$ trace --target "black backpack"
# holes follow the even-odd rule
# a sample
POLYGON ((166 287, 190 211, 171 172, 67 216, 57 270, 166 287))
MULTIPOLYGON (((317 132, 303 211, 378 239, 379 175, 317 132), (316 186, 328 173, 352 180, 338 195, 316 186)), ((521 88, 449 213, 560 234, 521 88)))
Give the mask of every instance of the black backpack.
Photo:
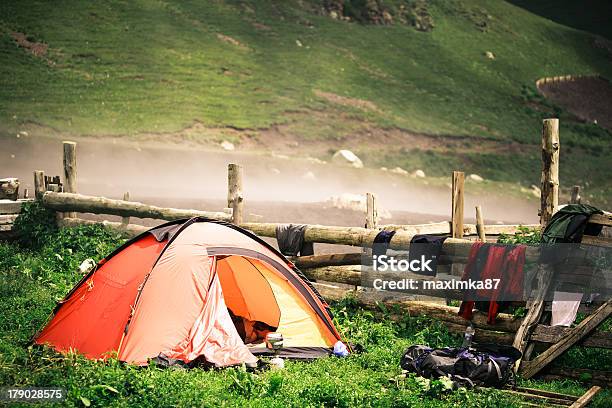
POLYGON ((434 349, 421 345, 415 345, 408 348, 402 356, 400 364, 403 369, 426 378, 432 378, 447 377, 452 380, 456 387, 462 387, 486 386, 501 387, 508 383, 514 384, 514 378, 513 367, 516 361, 521 358, 521 352, 514 347, 489 344, 481 344, 471 348, 446 348, 434 349))

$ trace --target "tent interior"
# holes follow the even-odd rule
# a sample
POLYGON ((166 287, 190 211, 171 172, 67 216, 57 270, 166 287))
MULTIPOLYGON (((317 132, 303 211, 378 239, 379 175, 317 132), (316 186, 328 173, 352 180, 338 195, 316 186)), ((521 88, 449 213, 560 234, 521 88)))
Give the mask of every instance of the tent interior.
POLYGON ((263 347, 266 334, 270 332, 282 333, 284 340, 284 347, 331 347, 335 341, 321 325, 317 317, 307 303, 289 282, 279 276, 272 266, 260 260, 243 256, 233 255, 229 256, 217 256, 217 271, 226 305, 238 332, 244 343, 250 347, 263 347))

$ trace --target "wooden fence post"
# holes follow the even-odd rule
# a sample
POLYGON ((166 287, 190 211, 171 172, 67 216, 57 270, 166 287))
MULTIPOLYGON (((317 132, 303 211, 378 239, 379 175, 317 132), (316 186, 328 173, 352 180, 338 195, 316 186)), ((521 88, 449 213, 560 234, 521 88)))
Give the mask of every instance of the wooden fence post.
POLYGON ((580 191, 580 186, 578 185, 576 185, 572 187, 572 188, 570 200, 569 204, 580 204, 581 200, 580 191))
MULTIPOLYGON (((63 156, 64 178, 64 192, 73 193, 77 193, 77 177, 76 146, 76 142, 67 141, 63 141, 63 156)), ((76 218, 76 212, 69 212, 63 215, 70 218, 76 218)))
MULTIPOLYGON (((128 224, 129 226, 130 219, 129 215, 128 217, 122 217, 122 222, 121 220, 122 226, 127 227, 128 224)), ((130 196, 129 192, 125 192, 123 196, 123 201, 128 201, 130 200, 130 196)))
POLYGON ((464 204, 464 181, 465 177, 463 172, 453 171, 452 176, 452 203, 451 226, 451 233, 453 238, 463 238, 463 226, 464 204))
POLYGON ((36 170, 38 171, 34 171, 34 185, 35 199, 40 200, 44 194, 46 190, 45 181, 45 176, 44 171, 40 170, 36 170))
POLYGON ((560 147, 559 138, 559 119, 546 119, 543 121, 542 138, 542 164, 541 187, 541 198, 540 221, 542 228, 545 228, 552 216, 558 210, 559 196, 559 151, 560 147))
POLYGON ((232 223, 239 226, 243 221, 243 194, 242 189, 243 185, 242 176, 243 175, 242 166, 235 164, 228 164, 228 207, 232 209, 232 223))
POLYGON ((377 226, 377 219, 378 217, 376 205, 376 196, 372 193, 366 193, 366 217, 365 228, 370 229, 375 229, 377 226))
POLYGON ((477 206, 475 207, 476 213, 476 228, 480 241, 485 242, 486 242, 486 238, 484 224, 481 206, 477 206))
MULTIPOLYGON (((541 193, 540 226, 544 229, 558 208, 559 178, 559 119, 545 119, 543 123, 542 136, 542 160, 541 193)), ((544 301, 554 274, 553 266, 546 264, 540 264, 537 271, 538 287, 534 300, 527 303, 528 312, 517 331, 513 344, 523 355, 522 361, 517 361, 516 369, 521 370, 527 363, 534 348, 530 343, 531 334, 541 319, 544 308, 544 301)))

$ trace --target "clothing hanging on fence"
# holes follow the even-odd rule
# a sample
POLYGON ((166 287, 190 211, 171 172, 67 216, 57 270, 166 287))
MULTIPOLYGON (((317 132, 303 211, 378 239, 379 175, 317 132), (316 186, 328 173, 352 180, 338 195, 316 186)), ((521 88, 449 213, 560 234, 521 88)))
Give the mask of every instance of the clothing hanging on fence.
POLYGON ((491 289, 478 289, 466 292, 458 314, 466 319, 471 320, 474 307, 482 311, 487 311, 487 322, 494 325, 497 314, 507 307, 509 300, 515 300, 521 298, 523 291, 523 271, 525 260, 526 247, 524 245, 512 246, 489 244, 481 242, 475 242, 471 247, 467 263, 462 276, 462 280, 482 281, 491 280, 492 285, 491 289), (498 280, 497 286, 494 281, 498 280))
POLYGON ((542 234, 541 243, 580 243, 584 234, 593 235, 598 236, 603 226, 595 224, 588 224, 588 220, 591 215, 604 213, 600 210, 587 204, 568 204, 557 211, 552 217, 542 234))
POLYGON ((555 291, 553 297, 551 326, 562 326, 569 327, 575 320, 583 295, 582 293, 563 292, 555 291))
POLYGON ((419 260, 423 257, 428 260, 431 260, 430 265, 431 271, 420 271, 414 272, 421 275, 436 276, 437 270, 438 258, 441 252, 443 244, 447 237, 443 237, 430 235, 417 234, 411 240, 409 250, 409 260, 419 260))
POLYGON ((282 254, 286 256, 296 256, 298 255, 303 256, 314 255, 313 243, 304 242, 304 233, 307 225, 302 224, 279 224, 276 228, 276 237, 279 249, 282 254))
POLYGON ((394 235, 395 235, 396 231, 381 230, 376 236, 373 242, 372 250, 372 254, 375 256, 385 255, 388 249, 390 242, 394 235))

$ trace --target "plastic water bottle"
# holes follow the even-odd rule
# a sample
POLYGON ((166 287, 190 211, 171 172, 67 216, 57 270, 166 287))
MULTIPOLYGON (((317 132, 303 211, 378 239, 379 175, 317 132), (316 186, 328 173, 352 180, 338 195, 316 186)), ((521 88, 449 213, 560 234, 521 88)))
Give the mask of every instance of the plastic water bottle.
POLYGON ((475 334, 475 330, 472 323, 470 323, 466 328, 463 341, 462 348, 468 348, 471 346, 474 334, 475 334))
POLYGON ((338 341, 334 344, 333 353, 334 355, 338 357, 345 357, 349 355, 349 353, 348 349, 345 344, 340 341, 338 341))

